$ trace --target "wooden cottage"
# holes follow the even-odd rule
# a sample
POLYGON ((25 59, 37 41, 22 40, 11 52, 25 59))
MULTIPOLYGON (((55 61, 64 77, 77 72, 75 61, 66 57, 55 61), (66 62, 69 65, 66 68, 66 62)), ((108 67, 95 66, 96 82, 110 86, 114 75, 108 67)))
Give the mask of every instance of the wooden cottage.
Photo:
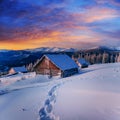
POLYGON ((53 76, 58 76, 58 75, 62 77, 65 77, 70 76, 74 74, 78 73, 78 67, 76 63, 68 56, 64 54, 46 54, 48 55, 43 55, 41 59, 33 66, 33 70, 38 74, 48 75, 53 76))
POLYGON ((23 73, 27 72, 27 68, 26 70, 25 66, 20 66, 22 67, 14 67, 10 68, 9 72, 7 73, 12 74, 19 73, 23 73))
POLYGON ((80 68, 84 68, 88 67, 89 63, 90 62, 88 62, 83 58, 81 58, 76 61, 76 62, 80 68))

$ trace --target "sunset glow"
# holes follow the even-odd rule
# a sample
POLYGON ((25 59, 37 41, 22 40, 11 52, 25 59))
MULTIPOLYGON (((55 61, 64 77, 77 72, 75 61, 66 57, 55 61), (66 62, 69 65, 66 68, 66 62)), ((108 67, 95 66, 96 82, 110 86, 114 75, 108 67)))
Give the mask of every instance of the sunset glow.
POLYGON ((38 0, 1 0, 0 3, 0 49, 16 49, 14 50, 42 47, 72 47, 76 48, 100 46, 100 45, 111 46, 120 46, 120 0, 86 0, 88 1, 82 0, 46 0, 42 1, 38 0))

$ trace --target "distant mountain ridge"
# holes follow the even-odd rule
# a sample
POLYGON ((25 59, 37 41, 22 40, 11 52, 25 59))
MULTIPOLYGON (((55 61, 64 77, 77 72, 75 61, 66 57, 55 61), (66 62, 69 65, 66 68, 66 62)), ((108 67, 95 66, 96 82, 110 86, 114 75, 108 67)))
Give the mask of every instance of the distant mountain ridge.
POLYGON ((120 51, 120 47, 111 47, 101 46, 97 46, 95 47, 82 49, 70 48, 63 48, 51 47, 53 48, 49 47, 44 47, 32 49, 28 49, 24 51, 37 52, 39 51, 40 52, 76 52, 80 50, 93 50, 91 49, 96 50, 94 49, 105 50, 116 51, 120 51))
POLYGON ((62 53, 66 53, 71 55, 72 54, 76 52, 77 50, 78 49, 70 48, 62 48, 52 47, 54 48, 46 47, 42 47, 40 48, 31 49, 19 50, 9 50, 1 49, 0 52, 0 69, 4 69, 4 66, 9 66, 7 67, 15 66, 19 66, 26 65, 30 63, 33 63, 38 59, 44 54, 52 54, 57 53, 55 54, 62 53))
POLYGON ((3 52, 3 53, 6 52, 11 52, 9 51, 14 52, 12 51, 16 52, 19 51, 32 52, 30 53, 34 52, 32 53, 39 52, 44 52, 42 53, 50 52, 54 52, 52 53, 57 52, 76 52, 80 50, 90 50, 99 49, 103 50, 101 49, 105 50, 103 49, 108 50, 113 50, 120 51, 120 47, 113 47, 99 46, 95 46, 97 47, 87 48, 82 49, 70 48, 65 48, 51 47, 43 47, 31 49, 18 50, 14 50, 0 49, 0 53, 3 52))
POLYGON ((29 49, 28 49, 24 51, 35 52, 39 52, 37 51, 42 52, 74 52, 78 50, 74 48, 63 48, 51 47, 53 48, 49 47, 40 47, 42 48, 29 49))
POLYGON ((80 53, 81 51, 86 52, 92 52, 103 53, 104 51, 109 52, 120 52, 120 47, 111 47, 99 46, 97 47, 85 49, 80 49, 80 50, 73 48, 63 48, 51 47, 53 48, 49 47, 44 47, 32 49, 20 50, 9 50, 1 49, 0 52, 0 71, 2 68, 3 70, 5 66, 10 67, 15 66, 19 66, 26 65, 30 63, 34 63, 37 59, 41 59, 39 58, 44 54, 57 54, 61 53, 66 54, 70 56, 74 55, 72 54, 80 53))
POLYGON ((87 48, 82 50, 105 50, 116 51, 120 51, 120 47, 112 47, 100 46, 95 46, 97 47, 87 48))

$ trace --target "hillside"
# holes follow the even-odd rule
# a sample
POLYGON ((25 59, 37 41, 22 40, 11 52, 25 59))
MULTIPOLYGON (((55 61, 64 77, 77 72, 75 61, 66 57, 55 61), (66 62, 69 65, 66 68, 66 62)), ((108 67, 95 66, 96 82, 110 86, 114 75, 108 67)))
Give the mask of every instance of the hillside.
POLYGON ((85 49, 80 49, 82 50, 71 48, 62 48, 52 47, 54 48, 47 47, 43 47, 34 49, 18 50, 0 50, 0 71, 4 71, 5 70, 9 68, 7 67, 20 66, 27 65, 31 63, 33 63, 37 61, 37 59, 41 59, 39 58, 44 54, 61 54, 66 54, 70 56, 71 57, 72 55, 77 56, 81 55, 81 57, 83 57, 92 64, 98 63, 102 63, 102 56, 105 52, 107 54, 107 58, 104 59, 108 59, 103 63, 107 63, 116 62, 116 60, 120 52, 119 47, 118 48, 114 48, 101 46, 99 47, 97 47, 85 49), (89 58, 88 56, 89 54, 89 58))
POLYGON ((91 68, 86 69, 84 74, 77 76, 72 77, 70 78, 66 78, 66 82, 67 80, 69 81, 58 89, 57 94, 58 94, 56 103, 54 107, 54 111, 55 115, 59 116, 60 120, 107 120, 119 120, 120 118, 120 86, 120 64, 108 64, 106 65, 95 65, 91 66, 91 68))
POLYGON ((85 120, 89 120, 87 119, 94 120, 120 120, 120 86, 120 63, 111 63, 113 64, 92 65, 88 68, 84 69, 77 75, 66 78, 54 78, 50 79, 45 76, 33 76, 25 77, 17 76, 13 76, 15 77, 13 82, 9 82, 14 79, 11 77, 7 78, 3 78, 3 81, 6 80, 6 82, 1 82, 0 85, 0 119, 3 120, 27 120, 25 119, 34 120, 74 120, 72 119, 81 120, 79 119, 85 120))

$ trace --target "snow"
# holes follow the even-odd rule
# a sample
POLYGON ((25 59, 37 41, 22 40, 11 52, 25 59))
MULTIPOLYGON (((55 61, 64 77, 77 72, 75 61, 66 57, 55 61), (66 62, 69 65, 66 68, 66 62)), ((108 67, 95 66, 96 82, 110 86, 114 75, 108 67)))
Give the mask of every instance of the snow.
POLYGON ((116 46, 118 47, 110 47, 110 49, 120 51, 120 46, 116 46))
POLYGON ((24 80, 28 78, 33 78, 37 75, 36 74, 35 72, 31 72, 27 73, 20 73, 13 75, 7 75, 3 77, 0 78, 1 85, 3 86, 7 86, 17 81, 24 80))
POLYGON ((55 106, 54 107, 54 113, 60 116, 58 117, 62 120, 90 120, 120 120, 120 73, 120 63, 118 64, 114 64, 98 65, 90 66, 92 67, 85 70, 87 71, 83 74, 69 78, 66 78, 66 82, 68 79, 69 81, 58 89, 58 94, 55 106))
POLYGON ((16 72, 27 72, 27 68, 26 70, 25 66, 20 66, 22 67, 13 67, 13 70, 16 72))
MULTIPOLYGON (((49 79, 48 76, 38 75, 32 78, 21 80, 23 79, 20 79, 15 82, 15 81, 5 86, 1 85, 0 90, 0 120, 28 120, 26 119, 32 120, 39 119, 39 111, 40 109, 44 104, 45 99, 48 94, 49 91, 52 86, 53 85, 57 84, 58 81, 54 81, 54 78, 52 79, 49 79), (51 80, 51 82, 49 81, 51 80)), ((20 76, 19 74, 18 76, 20 76)))
POLYGON ((7 52, 9 51, 9 50, 0 49, 0 52, 4 52, 2 53, 7 52))
POLYGON ((48 59, 50 59, 56 66, 57 64, 57 68, 58 66, 61 70, 65 70, 74 68, 78 68, 77 64, 68 56, 64 54, 65 55, 61 54, 56 54, 52 55, 48 54, 46 55, 44 55, 48 57, 48 59))
POLYGON ((80 58, 79 60, 78 58, 78 62, 82 65, 85 65, 83 64, 88 65, 90 64, 84 59, 84 58, 80 58))
POLYGON ((116 50, 120 51, 120 47, 117 47, 116 50))
POLYGON ((32 53, 37 52, 75 52, 79 50, 72 48, 65 48, 51 47, 40 47, 42 48, 30 49, 25 50, 28 51, 32 53))
MULTIPOLYGON (((5 86, 3 82, 0 85, 0 120, 28 120, 26 119, 33 120, 120 120, 120 67, 120 63, 105 64, 91 65, 90 64, 89 68, 82 69, 82 71, 77 75, 65 78, 56 78, 49 79, 48 76, 38 75, 31 75, 31 77, 26 77, 26 78, 11 82, 5 86)), ((16 76, 11 76, 9 80, 11 81, 16 76)), ((8 79, 5 76, 4 80, 8 79)), ((19 73, 16 77, 20 76, 19 73)))

